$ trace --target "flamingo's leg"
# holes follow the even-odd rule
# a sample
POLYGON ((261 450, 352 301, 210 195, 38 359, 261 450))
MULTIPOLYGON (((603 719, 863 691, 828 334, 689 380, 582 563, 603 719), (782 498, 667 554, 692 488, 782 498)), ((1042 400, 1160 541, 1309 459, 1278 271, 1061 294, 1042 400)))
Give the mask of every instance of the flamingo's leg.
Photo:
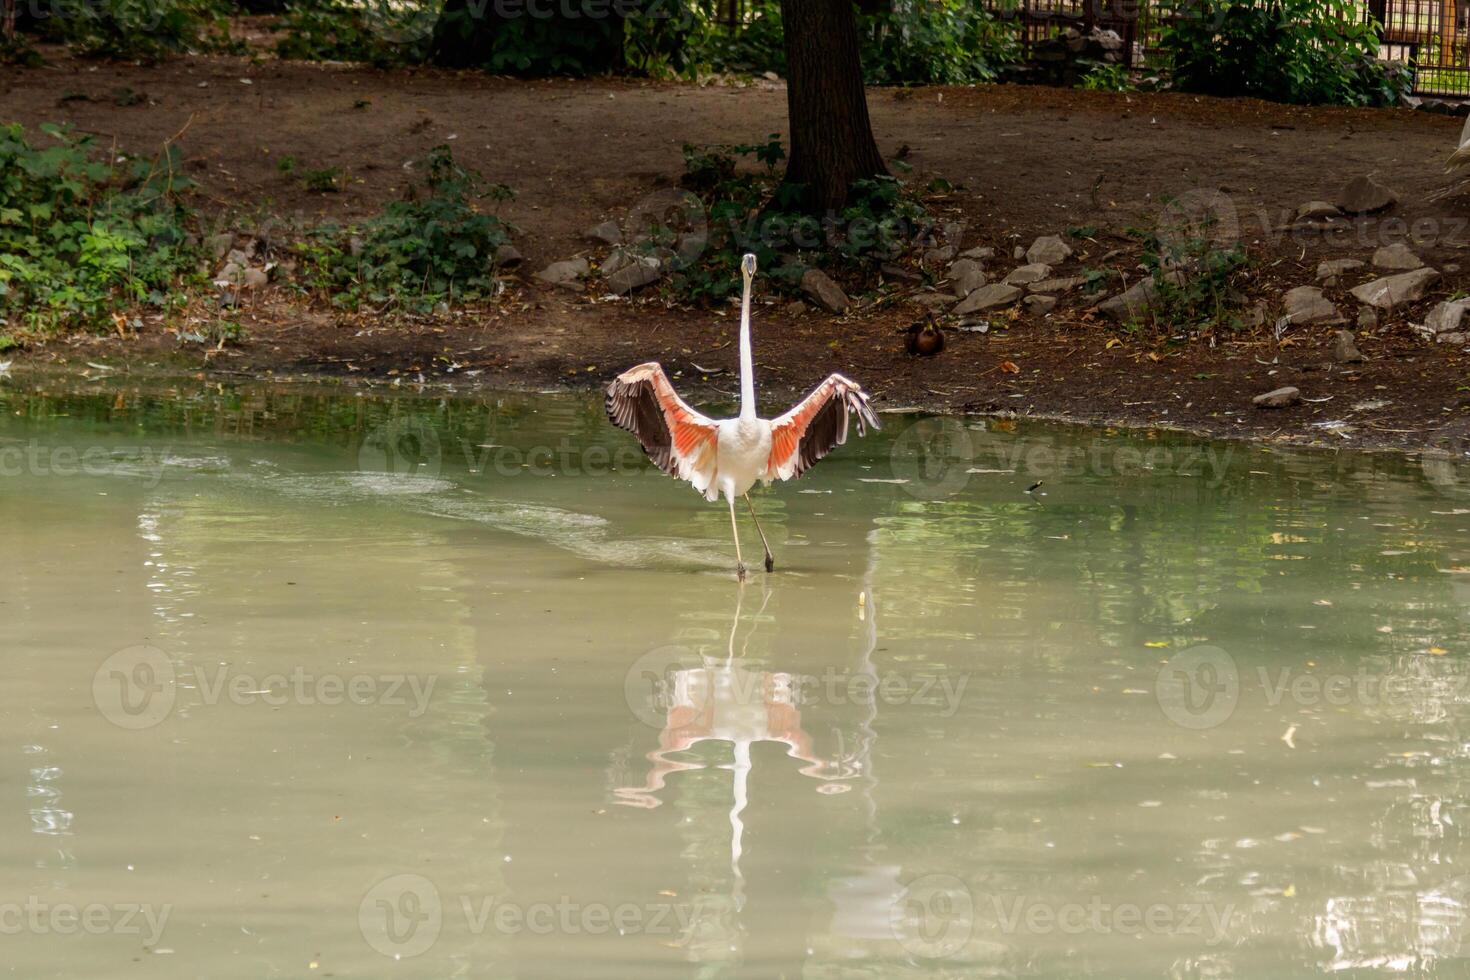
POLYGON ((744 581, 747 569, 741 556, 738 529, 733 495, 726 495, 729 501, 733 535, 737 557, 737 577, 740 581, 744 581))
POLYGON ((750 497, 747 493, 743 495, 748 506, 763 545, 764 552, 765 570, 770 574, 774 569, 774 559, 766 538, 760 525, 750 497))

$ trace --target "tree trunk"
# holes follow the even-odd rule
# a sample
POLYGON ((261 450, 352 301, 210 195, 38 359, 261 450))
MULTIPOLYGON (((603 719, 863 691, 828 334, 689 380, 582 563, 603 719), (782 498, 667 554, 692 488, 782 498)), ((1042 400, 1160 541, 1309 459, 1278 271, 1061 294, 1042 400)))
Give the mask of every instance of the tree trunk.
POLYGON ((17 0, 0 0, 0 41, 7 42, 14 42, 16 31, 16 11, 17 0))
POLYGON ((856 20, 852 0, 781 0, 788 65, 788 107, 792 149, 785 182, 805 186, 807 207, 816 212, 840 209, 846 202, 853 181, 888 174, 873 137, 862 78, 856 20))
POLYGON ((623 68, 624 17, 615 13, 619 5, 575 0, 536 3, 495 0, 446 0, 434 29, 429 58, 436 64, 460 68, 488 68, 501 72, 534 76, 605 73, 623 68))

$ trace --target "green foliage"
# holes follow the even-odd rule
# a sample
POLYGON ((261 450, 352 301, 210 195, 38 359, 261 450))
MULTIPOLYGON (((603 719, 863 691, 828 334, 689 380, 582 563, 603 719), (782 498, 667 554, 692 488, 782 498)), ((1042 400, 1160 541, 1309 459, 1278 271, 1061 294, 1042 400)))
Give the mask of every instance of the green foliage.
POLYGON ((795 293, 805 268, 815 265, 861 289, 868 288, 880 265, 909 252, 934 232, 934 223, 921 202, 892 177, 881 177, 856 182, 841 214, 814 215, 801 208, 805 188, 783 182, 780 166, 787 156, 778 136, 773 134, 765 143, 683 147, 686 167, 683 185, 698 198, 699 227, 672 227, 657 223, 644 230, 643 249, 674 257, 673 289, 684 301, 719 302, 739 291, 741 256, 753 252, 779 291, 795 293), (755 161, 756 169, 740 169, 739 158, 755 161), (691 241, 697 242, 697 249, 684 248, 691 241))
MULTIPOLYGON (((891 10, 857 15, 865 82, 877 85, 932 84, 963 84, 992 81, 1000 67, 1016 59, 1018 52, 1015 30, 998 22, 978 0, 894 0, 891 10)), ((685 40, 695 48, 686 59, 689 63, 707 65, 719 70, 784 73, 786 68, 782 21, 779 4, 773 2, 757 7, 749 21, 734 31, 720 25, 706 23, 702 32, 691 33, 685 40)))
POLYGON ((865 82, 878 85, 931 84, 962 84, 992 81, 1000 67, 1016 59, 1018 52, 1014 31, 1000 24, 985 8, 969 0, 894 0, 891 11, 861 16, 859 21, 865 82))
POLYGON ((274 24, 283 35, 276 45, 277 56, 288 59, 363 62, 385 67, 427 61, 428 50, 427 35, 416 36, 405 40, 388 40, 382 32, 382 22, 372 19, 381 8, 379 3, 356 4, 340 0, 293 0, 274 24))
POLYGON ((479 212, 476 201, 506 201, 512 194, 505 186, 487 184, 480 175, 455 163, 447 145, 434 148, 427 157, 424 193, 389 205, 383 212, 358 226, 342 228, 327 225, 308 234, 293 246, 301 263, 301 286, 309 291, 326 295, 337 305, 356 309, 365 303, 381 308, 402 307, 423 312, 439 304, 494 295, 495 249, 509 241, 509 226, 494 215, 479 212))
POLYGON ((227 17, 232 7, 223 0, 52 0, 44 16, 33 21, 41 36, 70 45, 79 54, 128 60, 157 61, 171 54, 192 51, 236 51, 240 47, 229 39, 227 17))
POLYGON ((18 123, 0 128, 0 314, 22 317, 31 328, 98 323, 116 306, 145 302, 160 307, 178 302, 185 275, 199 259, 185 226, 191 215, 179 195, 193 184, 182 176, 178 149, 168 145, 157 159, 120 159, 108 154, 98 157, 89 137, 75 138, 56 126, 40 127, 55 142, 45 148, 32 147, 18 123))
POLYGON ((1144 241, 1143 262, 1148 269, 1159 297, 1150 314, 1154 327, 1174 333, 1192 329, 1203 330, 1219 325, 1240 328, 1240 319, 1235 310, 1233 281, 1247 264, 1246 252, 1238 244, 1218 242, 1214 233, 1215 220, 1207 215, 1191 226, 1176 225, 1167 236, 1137 232, 1144 241))
POLYGON ((1121 92, 1130 91, 1135 88, 1131 81, 1127 68, 1121 64, 1107 63, 1098 63, 1092 67, 1082 79, 1080 87, 1085 90, 1121 92))
POLYGON ((1353 0, 1179 0, 1165 31, 1162 44, 1172 58, 1175 87, 1183 90, 1223 96, 1246 96, 1302 104, 1391 105, 1408 80, 1403 68, 1378 62, 1378 26, 1364 18, 1353 0))

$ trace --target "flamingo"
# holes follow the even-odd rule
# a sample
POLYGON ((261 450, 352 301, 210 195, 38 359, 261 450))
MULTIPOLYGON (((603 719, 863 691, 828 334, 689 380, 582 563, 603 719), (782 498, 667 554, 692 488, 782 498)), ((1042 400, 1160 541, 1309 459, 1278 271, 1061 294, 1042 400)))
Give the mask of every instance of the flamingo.
POLYGON ((743 283, 739 344, 741 395, 739 417, 711 420, 682 401, 659 362, 645 362, 622 373, 607 387, 605 407, 611 422, 636 436, 646 454, 665 473, 689 483, 711 503, 723 493, 729 504, 737 561, 737 579, 744 581, 747 570, 741 556, 735 498, 744 498, 763 544, 766 573, 774 571, 774 559, 748 494, 756 482, 795 479, 847 439, 849 420, 855 416, 859 436, 865 435, 868 426, 882 428, 860 384, 834 372, 792 409, 772 420, 757 417, 751 343, 750 312, 752 285, 756 270, 756 255, 744 254, 741 264, 743 283))

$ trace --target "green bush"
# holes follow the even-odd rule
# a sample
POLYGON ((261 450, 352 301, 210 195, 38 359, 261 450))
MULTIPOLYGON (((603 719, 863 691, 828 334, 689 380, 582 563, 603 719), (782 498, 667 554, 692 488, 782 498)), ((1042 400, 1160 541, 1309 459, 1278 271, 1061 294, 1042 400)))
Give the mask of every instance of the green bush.
MULTIPOLYGON (((891 10, 857 16, 865 82, 876 85, 929 84, 964 84, 994 80, 999 68, 1017 58, 1018 48, 1014 30, 1001 24, 976 0, 893 0, 891 10)), ((786 64, 780 5, 772 0, 757 7, 750 21, 735 30, 712 24, 690 41, 698 47, 688 60, 720 70, 785 73, 786 64)))
POLYGON ((1408 81, 1403 69, 1378 62, 1379 40, 1376 24, 1364 19, 1353 0, 1186 0, 1168 10, 1169 21, 1161 43, 1172 61, 1174 85, 1181 90, 1221 96, 1247 96, 1300 104, 1390 105, 1408 81))
POLYGON ((104 315, 120 305, 147 303, 162 307, 181 300, 180 288, 200 257, 185 226, 191 216, 180 195, 193 184, 182 176, 177 148, 169 145, 156 160, 119 158, 111 153, 97 155, 89 137, 75 138, 51 124, 40 127, 55 143, 42 149, 31 145, 19 124, 0 127, 0 315, 22 318, 30 328, 105 323, 104 315))
POLYGON ((22 23, 44 38, 68 44, 79 54, 128 60, 155 61, 176 52, 234 50, 238 47, 230 42, 226 17, 232 8, 222 0, 54 0, 44 15, 22 23))
POLYGON ((659 223, 637 230, 643 250, 661 253, 672 260, 674 292, 683 300, 701 303, 720 302, 740 289, 740 259, 747 252, 754 253, 778 291, 796 294, 804 269, 815 265, 860 291, 870 288, 881 265, 913 252, 929 239, 936 225, 922 202, 894 178, 883 177, 857 181, 842 213, 815 217, 800 206, 805 188, 783 182, 780 166, 787 156, 778 136, 772 135, 764 144, 684 146, 685 166, 684 187, 698 199, 695 217, 704 219, 694 227, 670 227, 659 223), (753 159, 759 167, 755 171, 738 167, 739 158, 753 159), (681 244, 697 244, 683 259, 681 244))
POLYGON ((418 311, 430 310, 438 304, 495 295, 495 251, 509 240, 510 226, 494 215, 479 212, 477 200, 504 201, 512 195, 504 185, 487 184, 480 175, 455 163, 448 147, 442 144, 431 151, 426 161, 425 195, 392 203, 380 214, 355 227, 324 226, 309 234, 294 247, 303 264, 302 284, 309 290, 325 293, 336 305, 357 308, 366 303, 381 308, 401 307, 418 311))

